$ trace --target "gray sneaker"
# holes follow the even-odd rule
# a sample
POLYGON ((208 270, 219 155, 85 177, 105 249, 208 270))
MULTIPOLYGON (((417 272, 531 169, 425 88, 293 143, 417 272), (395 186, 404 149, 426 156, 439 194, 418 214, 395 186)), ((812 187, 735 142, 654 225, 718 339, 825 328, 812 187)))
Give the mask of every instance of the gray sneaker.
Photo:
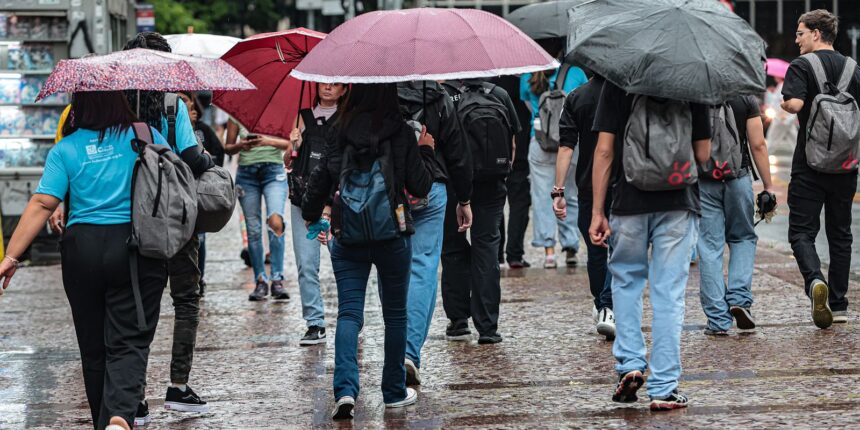
POLYGON ((815 279, 810 288, 811 308, 812 318, 815 325, 821 329, 825 329, 831 326, 834 320, 828 301, 829 295, 829 291, 828 287, 824 281, 815 279))
POLYGON ((842 311, 832 311, 833 321, 833 323, 847 323, 848 319, 848 313, 847 309, 842 311))
POLYGON ((249 301, 260 301, 265 300, 268 294, 269 287, 268 283, 262 280, 258 280, 256 284, 254 291, 249 295, 249 301))
POLYGON ((404 364, 406 371, 406 385, 409 386, 420 385, 421 381, 419 369, 410 358, 405 358, 404 364))

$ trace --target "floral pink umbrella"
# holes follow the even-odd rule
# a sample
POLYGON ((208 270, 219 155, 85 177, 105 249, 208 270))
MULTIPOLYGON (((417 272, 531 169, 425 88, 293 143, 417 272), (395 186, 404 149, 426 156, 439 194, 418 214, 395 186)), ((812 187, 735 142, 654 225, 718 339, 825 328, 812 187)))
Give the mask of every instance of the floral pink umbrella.
POLYGON ((37 97, 36 101, 58 92, 110 91, 127 90, 176 91, 223 90, 249 90, 257 88, 230 65, 219 59, 205 59, 139 48, 109 54, 70 60, 61 60, 49 77, 37 97))
POLYGON ((448 9, 421 8, 415 9, 370 12, 352 19, 336 28, 306 56, 290 74, 299 79, 320 82, 363 83, 385 83, 418 80, 450 80, 524 73, 557 68, 560 64, 531 39, 509 22, 493 14, 475 9, 448 9))

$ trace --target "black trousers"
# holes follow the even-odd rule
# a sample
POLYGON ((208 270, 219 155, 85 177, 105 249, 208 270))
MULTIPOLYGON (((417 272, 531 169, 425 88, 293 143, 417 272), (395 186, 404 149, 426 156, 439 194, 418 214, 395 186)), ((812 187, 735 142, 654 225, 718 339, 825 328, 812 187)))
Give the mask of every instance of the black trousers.
POLYGON ((128 248, 126 242, 130 235, 130 224, 114 225, 98 225, 76 224, 69 227, 61 239, 63 283, 71 308, 82 364, 85 388, 95 429, 106 428, 110 417, 121 416, 131 425, 138 405, 143 399, 148 356, 158 320, 161 297, 167 281, 167 269, 165 261, 138 257, 139 282, 147 327, 144 331, 138 327, 135 303, 132 290, 128 248))
POLYGON ((789 238, 796 261, 803 277, 807 296, 813 279, 825 280, 829 284, 829 304, 832 310, 839 311, 846 310, 848 305, 847 294, 853 240, 851 231, 853 198, 857 185, 857 174, 841 175, 829 175, 812 171, 793 174, 788 188, 789 222, 789 238), (820 229, 820 215, 823 207, 825 214, 825 230, 829 247, 830 262, 828 277, 825 279, 821 270, 821 263, 814 243, 820 229))
MULTIPOLYGON (((529 220, 531 200, 528 162, 525 158, 521 161, 515 162, 514 168, 506 180, 509 209, 509 215, 506 239, 503 232, 502 246, 505 250, 507 261, 518 261, 523 260, 524 252, 524 239, 529 220)), ((504 228, 504 221, 501 226, 504 228)), ((502 260, 500 251, 500 261, 502 260)))
POLYGON ((199 285, 201 277, 201 271, 198 263, 200 244, 199 237, 195 234, 192 238, 174 257, 170 259, 168 265, 170 292, 175 312, 172 352, 170 371, 171 383, 186 384, 189 379, 199 322, 199 308, 200 294, 199 285))
MULTIPOLYGON (((578 201, 579 206, 577 223, 587 248, 587 269, 591 294, 594 299, 595 307, 599 310, 603 308, 613 309, 611 285, 611 276, 608 272, 608 249, 592 243, 588 231, 591 224, 593 203, 590 190, 586 190, 585 198, 581 192, 578 201)), ((608 220, 611 203, 611 197, 606 199, 605 214, 608 220)))
POLYGON ((454 321, 465 320, 471 317, 477 330, 482 335, 496 334, 498 324, 500 297, 500 272, 498 262, 498 249, 500 245, 500 234, 499 223, 503 212, 506 194, 506 188, 503 179, 494 181, 484 182, 475 182, 471 203, 473 215, 473 222, 470 232, 471 244, 467 239, 466 233, 458 233, 455 212, 457 201, 450 186, 448 190, 449 200, 446 211, 442 256, 442 274, 441 285, 444 309, 448 318, 454 321))

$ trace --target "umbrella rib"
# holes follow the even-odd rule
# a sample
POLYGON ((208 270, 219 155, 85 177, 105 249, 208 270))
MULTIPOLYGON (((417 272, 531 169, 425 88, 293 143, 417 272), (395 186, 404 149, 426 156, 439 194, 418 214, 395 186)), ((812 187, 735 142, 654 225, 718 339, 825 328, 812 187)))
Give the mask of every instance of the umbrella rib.
MULTIPOLYGON (((284 75, 284 76, 269 96, 268 100, 266 102, 263 106, 269 106, 275 96, 280 88, 284 81, 290 77, 289 73, 284 75)), ((260 121, 263 117, 263 115, 267 108, 264 108, 259 117, 255 122, 252 131, 256 131, 257 125, 259 125, 260 121)))
MULTIPOLYGON (((482 39, 479 36, 477 39, 481 45, 484 49, 485 56, 490 59, 494 70, 496 69, 496 64, 489 55, 485 55, 488 53, 487 48, 482 39)), ((473 34, 478 35, 471 23, 462 16, 457 13, 451 12, 456 16, 468 26, 472 30, 473 34)))
MULTIPOLYGON (((706 62, 705 67, 705 71, 707 75, 707 79, 709 90, 713 91, 711 80, 711 76, 710 67, 706 62)), ((700 54, 702 58, 706 58, 706 57, 699 44, 698 40, 694 36, 693 39, 694 43, 700 54)), ((684 22, 687 26, 691 34, 695 34, 693 31, 688 18, 689 16, 688 14, 684 14, 684 22)))

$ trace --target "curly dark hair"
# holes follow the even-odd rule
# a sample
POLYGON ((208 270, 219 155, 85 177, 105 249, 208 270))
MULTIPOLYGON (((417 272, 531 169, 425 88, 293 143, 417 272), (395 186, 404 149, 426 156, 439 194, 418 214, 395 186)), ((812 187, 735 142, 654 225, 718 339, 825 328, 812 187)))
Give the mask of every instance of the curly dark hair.
MULTIPOLYGON (((164 93, 156 91, 146 91, 126 90, 125 93, 131 108, 136 110, 138 93, 140 94, 140 109, 137 116, 140 120, 145 122, 159 131, 162 125, 161 121, 165 113, 164 108, 164 93)), ((156 32, 141 32, 126 43, 124 50, 139 48, 150 49, 165 52, 172 52, 171 47, 163 36, 156 32)))
POLYGON ((838 17, 825 9, 819 9, 807 12, 800 16, 798 23, 802 23, 809 29, 813 31, 820 30, 822 40, 827 44, 831 44, 835 43, 838 33, 838 17))

